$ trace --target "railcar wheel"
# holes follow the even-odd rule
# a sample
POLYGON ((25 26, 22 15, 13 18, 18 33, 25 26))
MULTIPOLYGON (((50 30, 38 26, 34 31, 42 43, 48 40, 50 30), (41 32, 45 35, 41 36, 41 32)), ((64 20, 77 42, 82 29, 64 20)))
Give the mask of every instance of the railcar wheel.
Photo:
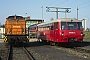
POLYGON ((60 44, 56 42, 50 42, 50 45, 53 46, 58 46, 60 44))
POLYGON ((52 46, 55 46, 57 44, 54 42, 50 42, 51 47, 52 46))
POLYGON ((46 40, 42 40, 43 44, 44 43, 48 42, 46 40))
POLYGON ((46 40, 42 40, 42 43, 47 44, 47 41, 46 40))

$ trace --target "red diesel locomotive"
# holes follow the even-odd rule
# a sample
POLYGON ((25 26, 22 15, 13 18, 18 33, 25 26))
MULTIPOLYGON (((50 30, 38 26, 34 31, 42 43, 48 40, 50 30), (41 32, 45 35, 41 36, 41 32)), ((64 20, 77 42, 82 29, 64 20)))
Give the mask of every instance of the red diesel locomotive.
POLYGON ((38 37, 37 36, 38 40, 42 40, 43 42, 47 42, 48 41, 52 43, 59 43, 63 42, 61 43, 75 42, 82 42, 83 40, 83 36, 84 36, 82 28, 82 21, 80 20, 78 20, 74 18, 60 18, 62 19, 58 19, 43 23, 39 24, 38 27, 38 35, 37 33, 38 37))

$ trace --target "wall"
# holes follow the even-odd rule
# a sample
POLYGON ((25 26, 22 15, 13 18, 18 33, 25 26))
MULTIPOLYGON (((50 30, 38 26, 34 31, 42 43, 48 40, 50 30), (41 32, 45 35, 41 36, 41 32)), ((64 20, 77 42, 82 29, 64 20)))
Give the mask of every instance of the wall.
POLYGON ((5 34, 5 28, 0 27, 0 38, 3 38, 4 35, 2 34, 5 34))

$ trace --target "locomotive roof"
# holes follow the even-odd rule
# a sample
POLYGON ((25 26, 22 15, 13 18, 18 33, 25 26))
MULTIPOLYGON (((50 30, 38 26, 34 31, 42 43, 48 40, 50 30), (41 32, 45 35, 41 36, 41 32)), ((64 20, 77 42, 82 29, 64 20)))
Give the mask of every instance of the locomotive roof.
POLYGON ((15 16, 10 16, 5 19, 13 20, 16 16, 16 19, 25 19, 21 16, 19 16, 13 15, 15 16))
POLYGON ((46 22, 39 24, 38 23, 38 27, 40 25, 51 23, 56 22, 83 22, 80 20, 78 20, 74 18, 61 18, 59 19, 58 19, 46 22))

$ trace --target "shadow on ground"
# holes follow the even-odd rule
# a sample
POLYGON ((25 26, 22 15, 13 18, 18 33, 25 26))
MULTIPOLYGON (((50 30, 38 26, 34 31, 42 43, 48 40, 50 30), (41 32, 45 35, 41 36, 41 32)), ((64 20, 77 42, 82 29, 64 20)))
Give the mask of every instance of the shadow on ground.
POLYGON ((71 43, 62 43, 57 46, 69 48, 77 47, 81 47, 90 46, 90 42, 89 42, 83 41, 85 42, 76 43, 78 42, 73 43, 75 42, 71 43))

